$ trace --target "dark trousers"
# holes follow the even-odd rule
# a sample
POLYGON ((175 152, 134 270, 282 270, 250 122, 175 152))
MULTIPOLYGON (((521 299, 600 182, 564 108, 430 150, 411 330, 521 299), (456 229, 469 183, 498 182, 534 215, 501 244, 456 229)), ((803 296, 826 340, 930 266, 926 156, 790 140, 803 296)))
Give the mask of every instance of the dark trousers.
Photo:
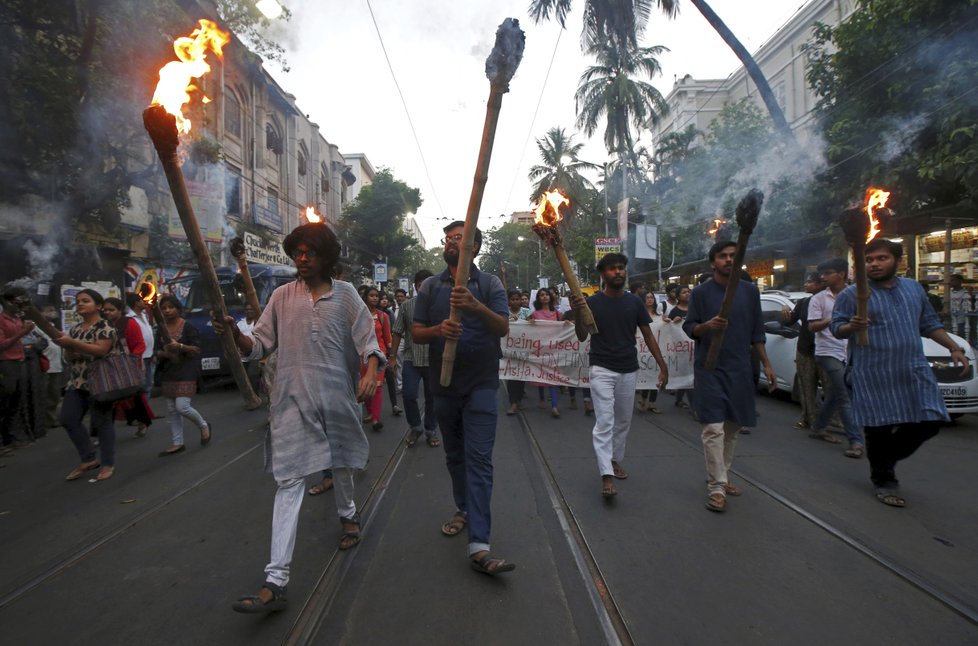
POLYGON ((406 360, 402 366, 402 389, 405 413, 410 430, 419 430, 422 426, 421 412, 418 404, 419 386, 423 387, 424 403, 424 430, 426 435, 435 436, 437 429, 437 420, 434 405, 434 400, 431 389, 430 374, 428 367, 415 367, 412 361, 406 360))
POLYGON ((61 402, 65 379, 65 372, 60 372, 54 373, 50 372, 42 373, 42 388, 44 400, 44 407, 45 421, 48 428, 53 428, 60 425, 60 419, 58 413, 58 408, 61 402))
POLYGON ((516 405, 521 404, 525 393, 525 382, 517 380, 506 380, 505 382, 509 401, 511 405, 516 405))
POLYGON ((386 369, 384 377, 387 385, 389 397, 391 403, 392 409, 398 405, 396 379, 396 373, 394 370, 386 369))
POLYGON ((25 425, 24 407, 25 403, 25 367, 23 361, 3 360, 0 364, 0 432, 3 444, 7 445, 16 441, 21 442, 27 441, 25 425))
POLYGON ((942 421, 925 421, 921 422, 871 427, 865 427, 866 451, 871 470, 871 481, 878 487, 898 485, 895 473, 896 463, 910 456, 925 442, 938 434, 942 421))
POLYGON ((69 388, 65 393, 62 406, 61 421, 75 447, 82 462, 89 462, 95 459, 96 452, 92 444, 90 436, 83 423, 83 419, 86 413, 91 412, 91 423, 92 431, 99 439, 100 462, 102 466, 114 467, 115 445, 115 434, 112 415, 112 404, 96 402, 87 392, 69 388))

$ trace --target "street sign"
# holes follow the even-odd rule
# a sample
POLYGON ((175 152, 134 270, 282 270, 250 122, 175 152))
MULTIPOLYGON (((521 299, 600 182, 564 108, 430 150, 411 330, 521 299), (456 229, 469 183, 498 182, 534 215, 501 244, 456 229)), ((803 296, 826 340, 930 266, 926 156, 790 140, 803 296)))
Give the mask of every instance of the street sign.
POLYGON ((407 293, 409 292, 410 282, 409 278, 398 278, 398 287, 403 290, 407 293))
POLYGON ((382 283, 388 281, 387 267, 387 263, 375 263, 373 266, 374 270, 374 274, 373 279, 376 283, 382 283))
POLYGON ((605 255, 609 253, 621 253, 621 239, 617 238, 595 238, 595 261, 596 263, 605 255))
POLYGON ((542 277, 538 277, 539 279, 539 288, 549 288, 549 279, 550 278, 541 276, 542 277))
POLYGON ((635 258, 653 260, 657 260, 658 232, 658 227, 655 225, 648 225, 640 224, 635 226, 635 258))

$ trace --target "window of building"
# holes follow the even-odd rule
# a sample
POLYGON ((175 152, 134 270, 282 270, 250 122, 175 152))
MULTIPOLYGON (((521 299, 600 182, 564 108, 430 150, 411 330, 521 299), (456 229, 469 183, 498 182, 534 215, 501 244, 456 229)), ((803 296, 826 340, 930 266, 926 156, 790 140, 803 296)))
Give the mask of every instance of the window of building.
POLYGON ((281 155, 284 149, 282 137, 271 123, 267 123, 266 126, 266 148, 277 155, 281 155))
POLYGON ((239 138, 241 137, 241 104, 231 92, 227 91, 224 96, 225 100, 224 124, 225 132, 239 138))
POLYGON ((279 196, 277 190, 270 188, 267 191, 267 209, 270 215, 275 216, 279 216, 279 196))
POLYGON ((321 174, 320 181, 320 189, 322 194, 328 193, 330 189, 329 178, 329 174, 325 163, 323 163, 320 170, 321 174))
POLYGON ((242 178, 239 170, 230 165, 227 165, 224 179, 225 193, 225 208, 227 213, 233 215, 241 215, 241 192, 242 178))
POLYGON ((304 187, 306 183, 307 169, 307 158, 304 150, 300 147, 297 156, 297 165, 298 181, 299 185, 304 187))

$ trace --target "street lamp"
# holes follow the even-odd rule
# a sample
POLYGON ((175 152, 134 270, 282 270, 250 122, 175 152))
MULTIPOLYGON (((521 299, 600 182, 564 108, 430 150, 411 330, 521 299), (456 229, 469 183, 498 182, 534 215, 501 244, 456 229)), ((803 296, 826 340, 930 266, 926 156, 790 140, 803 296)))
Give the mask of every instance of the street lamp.
MULTIPOLYGON (((538 282, 542 275, 542 239, 538 237, 537 239, 538 245, 538 282)), ((523 236, 518 236, 518 241, 524 241, 527 239, 523 236)))

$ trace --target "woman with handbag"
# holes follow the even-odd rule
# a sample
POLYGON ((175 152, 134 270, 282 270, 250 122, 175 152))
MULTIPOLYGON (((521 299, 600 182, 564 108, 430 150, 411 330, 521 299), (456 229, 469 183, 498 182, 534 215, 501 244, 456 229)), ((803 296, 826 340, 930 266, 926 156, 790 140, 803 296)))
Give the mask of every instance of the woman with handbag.
POLYGON ((171 294, 160 297, 159 304, 165 323, 165 329, 158 329, 156 341, 158 364, 157 371, 161 378, 163 395, 167 403, 171 434, 171 446, 159 453, 159 457, 168 457, 185 451, 183 431, 184 418, 191 420, 200 429, 200 444, 205 447, 211 440, 210 426, 191 405, 191 398, 197 393, 197 383, 200 376, 200 336, 198 331, 182 317, 183 309, 179 300, 171 294))
MULTIPOLYGON (((112 297, 104 299, 103 314, 116 330, 116 352, 124 352, 140 358, 140 369, 145 374, 142 365, 142 356, 146 349, 146 343, 139 325, 134 319, 126 315, 126 307, 121 299, 112 297)), ((124 419, 129 424, 135 422, 139 425, 135 437, 143 437, 155 416, 147 401, 145 391, 142 390, 134 396, 114 402, 115 419, 124 419)))
POLYGON ((100 316, 104 299, 96 290, 82 289, 75 296, 75 309, 82 321, 71 328, 69 332, 52 341, 65 350, 65 356, 70 366, 70 375, 62 405, 61 422, 67 431, 78 452, 81 463, 65 477, 69 481, 79 479, 88 471, 101 467, 95 479, 99 481, 107 480, 114 474, 115 438, 112 416, 112 402, 97 402, 90 393, 88 380, 91 364, 97 359, 108 355, 115 345, 116 333, 112 325, 100 316), (90 411, 92 430, 97 432, 101 462, 96 459, 96 453, 88 432, 83 423, 84 415, 90 411))

